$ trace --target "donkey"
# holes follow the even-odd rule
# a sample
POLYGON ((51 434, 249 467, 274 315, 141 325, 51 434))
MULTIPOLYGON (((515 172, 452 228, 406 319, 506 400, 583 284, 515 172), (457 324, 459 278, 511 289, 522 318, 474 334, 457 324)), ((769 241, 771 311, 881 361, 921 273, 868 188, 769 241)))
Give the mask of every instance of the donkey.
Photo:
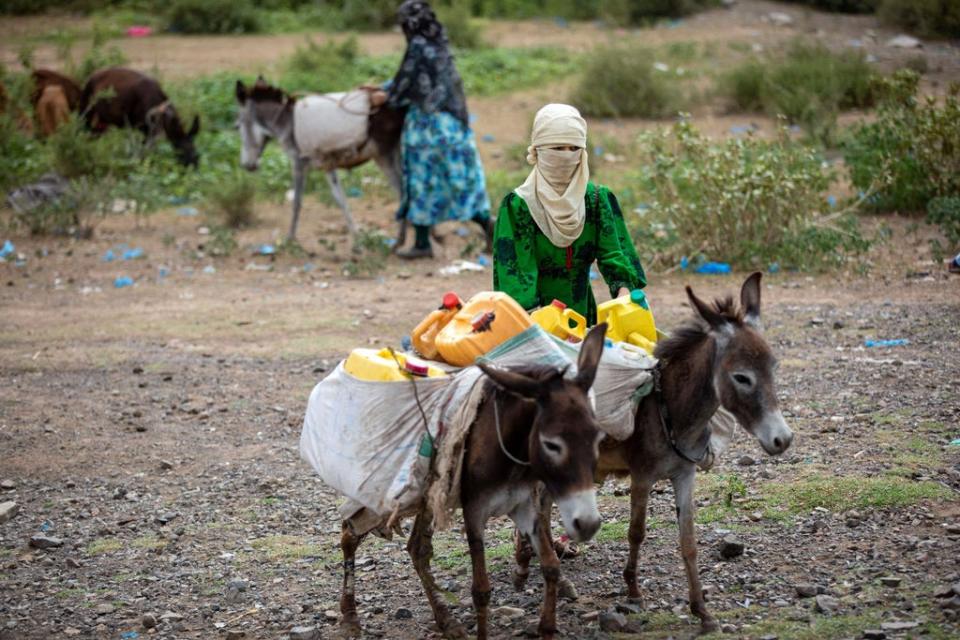
MULTIPOLYGON (((597 427, 588 396, 602 352, 606 325, 598 325, 585 339, 578 360, 578 372, 574 380, 565 379, 564 371, 533 366, 508 369, 477 363, 496 385, 483 402, 465 441, 460 497, 473 572, 472 595, 475 608, 478 640, 488 637, 488 611, 491 589, 484 554, 484 529, 489 517, 508 514, 528 544, 536 551, 542 563, 545 588, 539 631, 545 639, 556 635, 556 608, 559 562, 549 538, 549 520, 538 513, 536 496, 541 484, 556 498, 567 534, 576 541, 589 540, 601 526, 593 483, 601 434, 597 427)), ((441 632, 448 638, 466 638, 465 629, 451 615, 431 573, 432 543, 432 514, 426 506, 416 516, 407 547, 441 632)), ((344 580, 340 605, 343 631, 356 636, 360 631, 354 592, 354 557, 364 536, 353 533, 348 523, 344 522, 341 543, 344 559, 344 580)))
MULTIPOLYGON (((334 198, 343 212, 351 237, 355 237, 357 229, 336 171, 356 167, 372 159, 379 166, 398 195, 402 192, 400 154, 400 140, 405 112, 385 107, 383 96, 367 86, 357 90, 367 92, 371 109, 366 119, 366 129, 359 139, 352 139, 330 148, 316 141, 337 139, 339 131, 330 127, 339 127, 342 123, 328 121, 329 112, 322 106, 338 106, 344 116, 364 116, 366 111, 352 111, 348 103, 361 102, 359 93, 309 95, 299 99, 269 84, 260 76, 255 84, 247 88, 239 79, 236 84, 236 97, 240 107, 238 125, 242 140, 241 163, 244 168, 255 171, 267 142, 272 138, 278 140, 291 163, 294 187, 291 225, 288 238, 295 239, 302 202, 307 170, 311 166, 324 170, 334 198)), ((401 241, 404 233, 401 225, 401 241)))
POLYGON ((177 111, 155 79, 132 69, 113 67, 94 72, 84 85, 81 100, 81 111, 85 116, 88 127, 95 131, 102 131, 111 126, 135 128, 143 133, 150 145, 163 132, 173 148, 180 165, 195 167, 198 163, 199 157, 194 145, 194 139, 200 128, 199 116, 195 116, 189 130, 185 131, 177 111))
POLYGON ((81 103, 82 89, 74 80, 64 74, 48 69, 36 69, 31 72, 33 87, 30 98, 32 106, 36 107, 42 95, 47 88, 53 86, 60 87, 65 98, 69 111, 78 111, 81 103))
MULTIPOLYGON (((623 574, 630 600, 642 601, 636 574, 639 546, 644 540, 649 492, 658 480, 669 479, 673 486, 679 526, 680 550, 688 581, 691 612, 700 619, 703 632, 716 630, 719 624, 706 608, 698 572, 693 500, 696 466, 706 458, 710 435, 709 421, 721 406, 731 413, 746 431, 755 437, 768 455, 779 455, 788 449, 794 436, 779 410, 774 377, 777 361, 760 332, 760 272, 748 276, 741 288, 739 309, 735 308, 732 298, 716 301, 711 305, 701 301, 688 286, 687 295, 696 313, 696 319, 659 344, 654 353, 659 360, 654 373, 654 391, 643 399, 637 410, 633 434, 624 441, 602 441, 596 479, 600 482, 609 475, 631 476, 631 520, 628 532, 629 555, 623 574)), ((532 554, 528 546, 518 543, 516 551, 517 569, 514 582, 518 589, 525 583, 532 554)), ((550 504, 546 500, 543 509, 549 515, 550 504)))

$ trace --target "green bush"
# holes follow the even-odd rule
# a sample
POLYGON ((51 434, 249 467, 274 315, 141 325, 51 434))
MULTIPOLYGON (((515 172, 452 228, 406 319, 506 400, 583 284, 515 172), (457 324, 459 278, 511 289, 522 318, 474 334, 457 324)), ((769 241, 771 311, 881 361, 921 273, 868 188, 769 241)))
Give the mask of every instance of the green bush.
POLYGON ((883 21, 895 26, 911 30, 923 35, 938 35, 952 37, 960 37, 960 3, 955 0, 882 0, 877 13, 883 21))
POLYGON ((252 226, 255 222, 254 208, 256 197, 256 184, 252 177, 247 174, 236 171, 231 175, 208 188, 207 193, 207 201, 210 206, 219 216, 225 226, 231 229, 237 229, 252 226))
POLYGON ((168 12, 168 27, 171 31, 188 34, 205 33, 221 34, 234 33, 254 33, 261 29, 252 0, 172 0, 168 12))
POLYGON ((445 28, 450 44, 456 48, 465 49, 477 49, 486 46, 483 37, 483 31, 472 19, 469 5, 463 0, 454 0, 449 7, 437 7, 438 16, 445 28))
POLYGON ((673 265, 683 256, 727 262, 742 268, 763 268, 774 262, 785 268, 820 268, 844 262, 849 254, 863 251, 867 246, 851 219, 830 220, 819 215, 827 206, 823 193, 832 178, 822 166, 822 159, 814 150, 792 142, 782 126, 777 140, 765 141, 749 137, 711 143, 684 119, 667 132, 648 133, 641 137, 644 171, 641 182, 651 196, 635 235, 639 241, 648 236, 673 242, 668 246, 662 242, 656 261, 673 265))
POLYGON ((396 24, 396 11, 399 4, 396 0, 343 0, 342 11, 342 19, 345 28, 364 31, 389 29, 396 24))
POLYGON ((664 117, 679 110, 680 97, 673 81, 667 74, 654 70, 654 58, 649 50, 632 46, 601 47, 591 55, 584 67, 578 83, 570 99, 584 115, 599 117, 664 117))
POLYGON ((939 262, 949 252, 957 250, 960 245, 960 196, 934 198, 928 203, 926 220, 928 224, 938 225, 947 242, 946 248, 937 239, 932 242, 934 253, 939 262))
POLYGON ((834 53, 821 44, 795 40, 789 47, 784 57, 773 61, 748 60, 721 78, 720 87, 737 109, 748 111, 762 109, 773 115, 784 115, 792 122, 801 125, 813 138, 829 144, 835 135, 837 114, 843 109, 870 107, 876 101, 872 80, 875 75, 861 52, 849 51, 834 53))
POLYGON ((857 125, 844 143, 844 154, 853 184, 864 192, 880 180, 886 184, 869 203, 875 210, 922 213, 933 198, 960 196, 960 85, 953 85, 941 103, 934 98, 917 99, 919 76, 910 70, 900 70, 891 77, 877 82, 880 104, 876 121, 857 125))
POLYGON ((873 13, 882 0, 788 0, 789 2, 807 5, 826 11, 848 13, 873 13))
POLYGON ((70 119, 56 130, 48 139, 47 145, 52 157, 52 168, 66 179, 85 177, 100 179, 108 177, 125 177, 137 167, 142 149, 139 132, 115 128, 98 135, 94 135, 88 132, 82 119, 76 114, 71 114, 70 119))

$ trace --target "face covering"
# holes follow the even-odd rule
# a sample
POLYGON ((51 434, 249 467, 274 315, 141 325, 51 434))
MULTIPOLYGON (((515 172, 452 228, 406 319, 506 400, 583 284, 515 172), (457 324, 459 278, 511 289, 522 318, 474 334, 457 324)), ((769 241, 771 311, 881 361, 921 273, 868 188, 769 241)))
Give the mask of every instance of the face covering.
POLYGON ((526 181, 514 191, 526 202, 532 218, 551 243, 560 248, 569 247, 582 233, 585 220, 585 197, 589 174, 586 146, 586 123, 575 108, 568 105, 550 104, 542 108, 535 117, 527 159, 533 168, 526 181), (552 146, 577 146, 575 151, 553 149, 552 146))

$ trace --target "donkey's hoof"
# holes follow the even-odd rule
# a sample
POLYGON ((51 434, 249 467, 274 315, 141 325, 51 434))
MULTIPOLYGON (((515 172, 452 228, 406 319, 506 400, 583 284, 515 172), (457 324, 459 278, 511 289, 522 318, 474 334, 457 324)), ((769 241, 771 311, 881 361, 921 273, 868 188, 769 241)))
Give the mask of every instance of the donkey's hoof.
POLYGON ((457 620, 452 617, 450 617, 439 625, 443 637, 448 640, 467 640, 469 636, 465 627, 457 620))
POLYGON ((362 629, 357 619, 352 620, 341 620, 339 627, 340 629, 340 637, 345 638, 359 638, 362 634, 362 629))
POLYGON ((526 572, 515 571, 513 575, 512 582, 514 589, 519 592, 523 590, 525 586, 529 576, 529 570, 525 571, 526 572))
POLYGON ((701 619, 700 634, 706 634, 718 631, 720 627, 719 623, 716 618, 709 616, 701 619))
POLYGON ((576 601, 579 597, 577 590, 573 583, 567 577, 561 577, 558 583, 558 596, 562 599, 569 601, 576 601))

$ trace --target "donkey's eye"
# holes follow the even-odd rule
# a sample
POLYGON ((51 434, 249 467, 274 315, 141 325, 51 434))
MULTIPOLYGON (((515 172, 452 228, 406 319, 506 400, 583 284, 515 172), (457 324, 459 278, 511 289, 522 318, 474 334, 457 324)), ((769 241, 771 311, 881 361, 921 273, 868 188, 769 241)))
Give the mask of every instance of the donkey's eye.
POLYGON ((732 377, 735 383, 740 386, 747 388, 753 387, 754 382, 752 377, 746 374, 742 373, 733 373, 732 377))
POLYGON ((544 441, 543 444, 545 449, 550 453, 555 455, 559 455, 563 449, 558 444, 550 441, 544 441))

